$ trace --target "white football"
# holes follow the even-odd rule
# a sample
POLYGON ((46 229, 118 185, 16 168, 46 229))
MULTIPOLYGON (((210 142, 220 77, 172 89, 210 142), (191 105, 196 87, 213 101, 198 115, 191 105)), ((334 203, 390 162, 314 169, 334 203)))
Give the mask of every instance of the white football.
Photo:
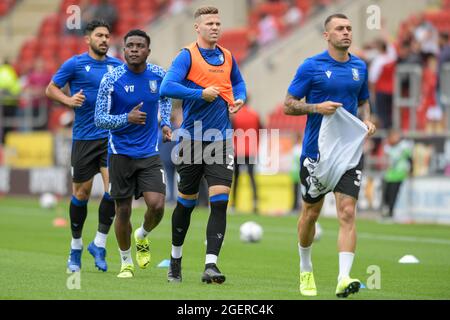
POLYGON ((247 221, 249 222, 246 222, 240 226, 240 239, 245 242, 257 242, 261 240, 263 235, 263 229, 258 223, 251 221, 247 221))
POLYGON ((315 230, 314 241, 319 241, 321 238, 323 234, 323 230, 320 225, 320 224, 316 222, 315 226, 315 230))
POLYGON ((40 200, 40 205, 42 208, 49 209, 56 207, 57 202, 57 198, 54 194, 50 193, 45 193, 41 195, 40 200))

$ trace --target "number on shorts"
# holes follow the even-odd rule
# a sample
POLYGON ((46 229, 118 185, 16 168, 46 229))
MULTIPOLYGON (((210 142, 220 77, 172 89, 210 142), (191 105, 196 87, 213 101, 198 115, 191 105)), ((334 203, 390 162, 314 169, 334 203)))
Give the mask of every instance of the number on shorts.
POLYGON ((163 184, 166 184, 165 180, 165 176, 164 171, 165 170, 161 169, 160 170, 162 174, 162 180, 163 184))
POLYGON ((354 181, 354 184, 359 187, 360 187, 361 183, 361 181, 362 171, 360 170, 355 170, 355 171, 357 175, 357 180, 354 181))
POLYGON ((234 159, 233 155, 228 155, 229 159, 230 157, 230 162, 228 164, 227 169, 232 170, 233 170, 234 163, 234 159))

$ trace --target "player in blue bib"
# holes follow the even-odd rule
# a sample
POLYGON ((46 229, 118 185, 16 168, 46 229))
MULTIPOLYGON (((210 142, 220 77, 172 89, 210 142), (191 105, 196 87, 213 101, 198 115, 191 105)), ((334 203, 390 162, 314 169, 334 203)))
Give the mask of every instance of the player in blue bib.
MULTIPOLYGON (((302 295, 313 296, 318 295, 314 279, 311 258, 311 248, 315 232, 315 224, 319 216, 324 200, 324 195, 312 199, 307 192, 313 181, 304 165, 304 160, 315 161, 319 158, 318 140, 323 116, 334 114, 338 108, 344 108, 355 116, 359 115, 367 127, 369 136, 375 133, 375 127, 370 120, 369 95, 367 81, 367 67, 362 60, 348 52, 350 46, 352 42, 352 27, 348 18, 342 14, 333 14, 326 19, 324 36, 328 44, 328 49, 322 53, 305 60, 298 70, 288 90, 285 102, 285 113, 289 115, 308 115, 302 149, 300 179, 302 183, 303 204, 298 226, 300 265, 300 291, 302 295)), ((350 278, 350 272, 353 261, 356 244, 355 211, 361 176, 361 160, 357 167, 347 171, 340 179, 334 190, 336 200, 337 214, 340 224, 338 244, 339 252, 339 274, 336 295, 340 297, 346 297, 350 294, 358 292, 360 285, 359 280, 350 278)))
POLYGON ((73 189, 73 193, 70 205, 70 217, 72 237, 68 268, 72 272, 80 271, 81 265, 81 256, 83 247, 82 238, 82 231, 87 215, 87 205, 91 192, 94 176, 99 172, 101 173, 105 192, 99 207, 99 222, 96 237, 88 246, 88 250, 94 257, 96 266, 99 270, 107 271, 106 257, 106 239, 115 214, 114 202, 110 197, 108 191, 109 179, 107 167, 107 143, 108 131, 96 127, 94 123, 94 116, 95 106, 99 85, 104 74, 122 64, 120 60, 107 56, 109 45, 111 28, 105 21, 95 20, 87 25, 85 30, 86 40, 89 45, 88 52, 74 56, 65 62, 54 76, 46 91, 48 97, 73 109, 75 113, 72 138, 73 140, 71 158, 73 189), (71 96, 66 95, 62 89, 67 85, 71 96))
POLYGON ((118 67, 111 72, 105 75, 100 86, 96 107, 95 124, 100 127, 110 130, 109 145, 109 172, 111 180, 111 195, 116 203, 116 213, 115 230, 121 258, 121 268, 118 278, 130 278, 134 276, 134 265, 131 255, 131 233, 132 227, 130 221, 133 195, 137 199, 143 195, 147 208, 142 226, 135 230, 134 236, 136 247, 136 259, 139 267, 143 269, 148 267, 150 260, 149 241, 146 236, 159 224, 163 216, 166 190, 164 173, 158 150, 158 110, 161 115, 161 126, 163 133, 163 140, 167 141, 171 139, 171 129, 170 125, 171 103, 170 99, 160 97, 159 89, 166 72, 160 67, 146 62, 150 52, 150 38, 143 30, 132 30, 124 37, 125 47, 124 52, 126 64, 118 67))

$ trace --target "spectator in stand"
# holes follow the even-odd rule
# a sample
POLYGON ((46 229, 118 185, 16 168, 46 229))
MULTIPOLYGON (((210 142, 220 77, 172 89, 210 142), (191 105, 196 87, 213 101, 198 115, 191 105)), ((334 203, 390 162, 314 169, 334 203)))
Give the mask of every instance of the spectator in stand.
POLYGON ((400 187, 403 181, 407 178, 411 171, 412 151, 411 144, 405 140, 402 141, 401 132, 395 129, 391 129, 387 138, 387 142, 384 148, 384 153, 387 157, 388 163, 388 167, 384 175, 383 188, 383 215, 389 218, 393 218, 393 212, 400 187))
MULTIPOLYGON (((16 72, 7 59, 5 59, 4 63, 0 64, 0 112, 3 112, 3 117, 12 117, 16 116, 17 112, 18 98, 21 92, 21 88, 19 80, 16 72)), ((3 143, 6 135, 13 128, 6 127, 6 125, 3 129, 3 134, 1 133, 2 129, 0 126, 0 133, 1 143, 3 143)))
POLYGON ((410 63, 415 64, 422 64, 422 59, 420 51, 420 45, 416 40, 412 39, 410 40, 405 40, 405 41, 401 43, 398 54, 397 60, 397 64, 406 64, 410 63))
POLYGON ((446 63, 450 62, 450 50, 449 35, 447 32, 443 32, 440 34, 439 41, 440 52, 439 57, 439 70, 441 70, 444 63, 446 63))
POLYGON ((331 0, 311 0, 310 2, 310 6, 312 9, 312 15, 317 14, 321 12, 326 9, 326 7, 330 4, 331 0))
MULTIPOLYGON (((437 90, 437 94, 439 105, 445 115, 450 111, 446 109, 450 107, 450 106, 444 104, 440 96, 441 88, 440 80, 443 69, 445 64, 450 64, 450 50, 449 35, 446 31, 440 34, 439 41, 440 50, 438 66, 437 90)), ((446 126, 450 126, 449 122, 446 126)))
POLYGON ((377 39, 374 44, 377 53, 370 64, 369 71, 369 86, 372 98, 375 106, 375 110, 379 123, 379 128, 388 129, 392 127, 393 80, 394 76, 395 63, 397 56, 395 49, 390 43, 382 39, 377 39))
POLYGON ((426 21, 422 14, 419 18, 420 23, 417 27, 414 32, 414 37, 420 44, 422 54, 423 53, 430 53, 436 55, 439 53, 438 38, 439 37, 437 29, 428 21, 426 21))
POLYGON ((24 78, 24 84, 19 106, 20 106, 19 114, 25 116, 29 107, 30 111, 29 113, 32 117, 33 123, 26 122, 24 117, 24 125, 23 130, 27 131, 32 129, 41 130, 47 129, 48 116, 47 115, 48 109, 50 105, 50 101, 44 94, 46 88, 52 77, 52 74, 45 69, 43 60, 37 58, 32 69, 24 78), (41 118, 43 116, 46 118, 41 118))
POLYGON ((286 27, 287 30, 294 28, 300 24, 303 18, 303 13, 300 9, 296 4, 294 0, 290 0, 289 3, 289 8, 283 17, 283 22, 286 27))
POLYGON ((102 20, 106 22, 111 26, 112 30, 112 32, 114 32, 116 21, 117 23, 118 18, 118 14, 117 10, 115 6, 111 0, 100 0, 99 4, 96 7, 94 13, 94 18, 102 20))
POLYGON ((278 38, 278 29, 275 17, 271 15, 266 13, 262 13, 259 20, 258 25, 258 29, 257 42, 259 47, 263 47, 271 43, 278 38))
POLYGON ((172 0, 169 5, 168 9, 168 13, 171 15, 175 15, 183 12, 186 8, 188 4, 186 0, 172 0))
POLYGON ((424 60, 424 66, 422 76, 422 88, 421 103, 417 111, 417 116, 418 126, 421 130, 425 129, 428 133, 440 133, 443 129, 443 123, 442 125, 443 115, 442 110, 438 105, 436 97, 437 79, 437 58, 432 54, 426 54, 424 60))

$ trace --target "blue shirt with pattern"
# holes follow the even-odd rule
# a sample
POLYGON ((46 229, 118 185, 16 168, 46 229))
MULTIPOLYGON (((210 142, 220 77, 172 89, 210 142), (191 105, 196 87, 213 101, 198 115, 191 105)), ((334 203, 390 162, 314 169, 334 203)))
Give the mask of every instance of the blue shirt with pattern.
POLYGON ((95 124, 99 127, 110 130, 108 153, 113 154, 119 154, 128 156, 135 159, 146 158, 158 154, 158 110, 161 117, 161 126, 166 125, 170 127, 171 99, 160 97, 159 91, 161 82, 165 75, 164 68, 148 63, 146 70, 140 73, 136 73, 130 70, 126 64, 116 68, 110 73, 106 74, 102 80, 97 99, 95 114, 95 124), (145 125, 140 125, 128 123, 128 113, 142 102, 143 104, 140 111, 148 113, 145 125))

